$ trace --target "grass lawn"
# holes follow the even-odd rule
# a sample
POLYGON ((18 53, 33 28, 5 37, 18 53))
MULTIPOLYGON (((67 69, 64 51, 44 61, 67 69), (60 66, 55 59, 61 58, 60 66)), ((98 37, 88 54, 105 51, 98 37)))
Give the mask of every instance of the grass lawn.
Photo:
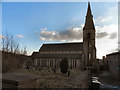
POLYGON ((82 71, 79 69, 72 69, 69 77, 67 76, 67 72, 66 74, 62 74, 58 68, 55 74, 50 68, 49 70, 46 68, 42 69, 41 71, 37 70, 28 70, 30 71, 23 69, 25 70, 18 70, 13 72, 16 72, 28 74, 34 74, 38 76, 39 78, 37 81, 37 88, 71 88, 74 86, 69 83, 71 80, 71 79, 80 74, 81 74, 82 71))

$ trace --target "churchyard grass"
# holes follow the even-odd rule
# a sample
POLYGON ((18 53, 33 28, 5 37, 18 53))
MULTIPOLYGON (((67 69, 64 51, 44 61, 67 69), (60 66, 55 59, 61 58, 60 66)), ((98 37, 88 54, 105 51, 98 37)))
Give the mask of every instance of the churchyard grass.
POLYGON ((62 74, 60 71, 60 69, 57 69, 55 74, 50 68, 48 71, 48 68, 45 68, 41 70, 30 69, 32 70, 21 69, 23 70, 19 70, 13 71, 19 73, 32 74, 36 75, 40 78, 37 80, 37 88, 70 88, 74 86, 72 85, 71 85, 70 81, 76 76, 81 74, 82 71, 79 69, 72 69, 69 78, 66 72, 66 74, 62 74))

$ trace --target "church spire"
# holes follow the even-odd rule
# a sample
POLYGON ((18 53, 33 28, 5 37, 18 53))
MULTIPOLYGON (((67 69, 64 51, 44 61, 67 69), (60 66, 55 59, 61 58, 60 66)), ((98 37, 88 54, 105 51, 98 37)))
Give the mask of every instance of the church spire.
POLYGON ((88 5, 87 16, 92 16, 91 11, 90 3, 88 1, 88 5))
POLYGON ((83 29, 84 30, 88 30, 95 29, 93 20, 93 16, 91 12, 91 10, 90 3, 88 1, 88 6, 86 18, 85 25, 83 29))

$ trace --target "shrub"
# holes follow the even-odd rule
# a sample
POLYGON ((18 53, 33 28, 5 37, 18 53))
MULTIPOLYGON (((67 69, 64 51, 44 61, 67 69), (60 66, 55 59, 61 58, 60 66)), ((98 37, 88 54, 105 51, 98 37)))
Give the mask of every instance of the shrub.
POLYGON ((60 67, 61 71, 63 74, 67 73, 68 69, 68 59, 64 58, 66 59, 62 59, 62 61, 60 63, 60 67))

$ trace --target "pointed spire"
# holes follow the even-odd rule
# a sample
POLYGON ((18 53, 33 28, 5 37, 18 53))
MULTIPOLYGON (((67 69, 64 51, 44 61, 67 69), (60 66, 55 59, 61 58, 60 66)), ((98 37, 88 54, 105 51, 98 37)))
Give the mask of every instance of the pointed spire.
POLYGON ((90 2, 88 2, 88 6, 87 15, 88 16, 92 15, 91 12, 90 2))
POLYGON ((85 25, 83 29, 83 30, 87 30, 96 29, 94 27, 93 16, 91 12, 90 2, 88 2, 88 6, 86 18, 85 25))

